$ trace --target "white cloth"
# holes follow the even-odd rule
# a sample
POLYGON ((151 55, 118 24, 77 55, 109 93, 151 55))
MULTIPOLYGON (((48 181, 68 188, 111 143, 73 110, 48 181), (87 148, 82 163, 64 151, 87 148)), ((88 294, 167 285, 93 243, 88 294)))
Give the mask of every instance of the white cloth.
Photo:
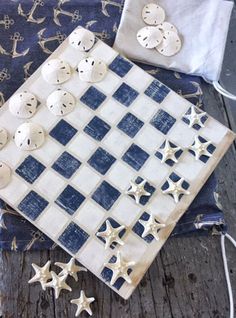
POLYGON ((205 80, 211 83, 219 80, 222 65, 230 18, 234 2, 219 0, 149 0, 126 0, 120 24, 114 46, 116 50, 125 55, 130 59, 189 74, 202 76, 205 80), (141 14, 143 6, 151 2, 155 2, 164 8, 166 15, 165 21, 172 23, 177 27, 183 43, 182 49, 177 55, 170 57, 163 56, 154 49, 150 50, 143 48, 138 42, 136 38, 137 31, 145 26, 141 14))

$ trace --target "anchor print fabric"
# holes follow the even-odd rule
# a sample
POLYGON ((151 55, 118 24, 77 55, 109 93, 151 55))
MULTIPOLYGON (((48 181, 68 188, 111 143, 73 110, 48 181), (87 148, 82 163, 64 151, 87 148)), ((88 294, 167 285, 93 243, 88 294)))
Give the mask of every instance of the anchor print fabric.
MULTIPOLYGON (((78 24, 94 32, 101 39, 111 46, 114 41, 122 12, 124 1, 120 0, 26 0, 16 1, 2 0, 0 4, 0 107, 14 92, 40 65, 46 59, 78 24)), ((207 233, 214 229, 225 230, 225 222, 221 208, 218 202, 217 184, 213 174, 199 194, 187 212, 176 226, 172 236, 194 233, 207 233)), ((57 246, 48 238, 22 217, 4 202, 0 200, 0 248, 15 251, 35 249, 53 249, 57 246)), ((185 75, 160 69, 147 65, 139 64, 142 68, 199 107, 203 107, 204 102, 201 89, 201 82, 200 78, 185 75)))

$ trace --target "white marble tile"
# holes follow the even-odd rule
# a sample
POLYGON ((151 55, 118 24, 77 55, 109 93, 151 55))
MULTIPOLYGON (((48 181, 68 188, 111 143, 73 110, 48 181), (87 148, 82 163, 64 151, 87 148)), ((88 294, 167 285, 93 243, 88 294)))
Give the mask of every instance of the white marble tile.
POLYGON ((56 199, 61 192, 62 192, 65 185, 65 183, 63 179, 63 177, 59 176, 57 173, 50 170, 49 170, 45 172, 36 180, 36 181, 34 185, 36 189, 40 191, 43 197, 46 196, 48 201, 49 200, 54 198, 56 199))
POLYGON ((192 181, 198 177, 204 168, 206 164, 199 160, 197 161, 193 155, 188 152, 184 153, 179 159, 179 163, 175 166, 175 172, 179 173, 181 176, 190 181, 192 181))
POLYGON ((100 59, 102 58, 108 64, 110 64, 113 60, 113 59, 119 54, 110 47, 103 42, 101 41, 100 41, 96 43, 94 47, 90 52, 90 56, 92 56, 100 59))
POLYGON ((139 215, 141 210, 141 206, 136 204, 134 200, 133 199, 128 197, 128 196, 129 195, 121 197, 121 198, 118 203, 112 211, 112 215, 118 220, 118 222, 127 226, 131 226, 130 225, 134 220, 136 220, 139 215))
POLYGON ((77 138, 72 141, 69 146, 68 149, 77 156, 83 160, 87 159, 95 150, 97 146, 95 142, 89 137, 82 133, 81 133, 77 135, 77 138))
POLYGON ((193 129, 188 127, 188 125, 181 121, 174 124, 167 136, 171 142, 172 141, 174 143, 176 142, 179 146, 184 147, 188 147, 192 144, 194 140, 194 136, 198 134, 196 130, 193 129))
POLYGON ((124 134, 116 130, 115 130, 111 132, 110 132, 106 138, 104 139, 104 143, 108 150, 109 151, 117 156, 121 156, 125 151, 127 148, 130 141, 129 140, 124 134))
POLYGON ((143 177, 147 180, 151 181, 155 186, 158 186, 164 179, 168 174, 169 173, 169 169, 166 165, 161 163, 161 162, 158 158, 154 157, 149 158, 149 159, 144 167, 141 172, 143 177))
POLYGON ((140 68, 138 69, 133 67, 127 74, 125 78, 125 82, 129 85, 134 88, 139 92, 144 90, 150 85, 153 80, 148 73, 144 71, 140 68))
POLYGON ((51 138, 47 137, 44 144, 39 148, 33 151, 32 153, 36 158, 40 159, 40 161, 46 165, 49 165, 55 162, 59 156, 61 152, 61 148, 60 145, 53 141, 51 138))
POLYGON ((203 128, 199 131, 199 135, 201 135, 204 139, 204 136, 207 140, 211 141, 216 144, 220 143, 225 136, 228 131, 227 127, 224 126, 217 122, 212 118, 208 118, 208 119, 205 123, 205 128, 203 128))
POLYGON ((152 213, 156 217, 158 221, 167 221, 167 220, 176 208, 176 204, 174 200, 168 195, 162 193, 160 189, 159 192, 155 193, 155 195, 152 200, 151 200, 149 205, 147 211, 148 212, 152 213))
POLYGON ((130 107, 130 110, 140 118, 143 120, 147 121, 148 120, 156 113, 159 108, 158 104, 152 101, 152 99, 151 99, 145 95, 140 95, 134 102, 130 107))
POLYGON ((2 189, 0 189, 0 194, 1 198, 5 199, 6 201, 12 203, 10 204, 15 204, 22 200, 25 194, 26 195, 28 188, 25 183, 23 183, 20 177, 16 177, 15 175, 12 175, 10 183, 4 188, 2 189))
POLYGON ((120 188, 122 190, 126 190, 128 189, 130 184, 130 180, 131 180, 134 178, 135 174, 134 170, 129 167, 123 163, 122 162, 118 162, 114 165, 113 165, 109 172, 107 176, 110 181, 116 186, 120 188))
POLYGON ((136 143, 141 146, 141 148, 148 150, 148 152, 156 152, 158 149, 163 143, 165 139, 163 135, 159 133, 152 127, 148 125, 147 125, 139 132, 136 138, 136 143))
POLYGON ((174 92, 172 90, 163 101, 161 104, 161 108, 166 111, 171 115, 177 119, 182 117, 188 110, 191 106, 192 104, 174 92))
POLYGON ((122 117, 122 116, 125 112, 125 108, 113 100, 110 100, 106 102, 100 108, 99 113, 101 117, 101 118, 105 119, 108 123, 113 124, 118 123, 122 117))
MULTIPOLYGON (((102 81, 95 84, 97 85, 95 85, 99 90, 103 90, 101 91, 106 94, 106 95, 111 94, 118 88, 120 84, 120 80, 117 75, 116 75, 110 71, 108 71, 106 75, 102 81)), ((110 104, 110 101, 109 102, 110 104)))
POLYGON ((72 184, 76 185, 76 187, 82 191, 87 195, 89 195, 95 188, 101 179, 99 175, 93 170, 86 166, 82 166, 71 180, 72 184))

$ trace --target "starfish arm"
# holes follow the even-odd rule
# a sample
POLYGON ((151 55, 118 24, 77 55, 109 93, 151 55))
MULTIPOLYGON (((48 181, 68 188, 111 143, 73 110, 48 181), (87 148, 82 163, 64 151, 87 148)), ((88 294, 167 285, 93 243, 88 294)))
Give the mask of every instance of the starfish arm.
POLYGON ((160 239, 158 234, 157 231, 153 231, 152 234, 156 240, 156 241, 160 241, 158 240, 160 239))
POLYGON ((76 282, 78 282, 78 277, 77 272, 74 272, 71 276, 73 277, 76 282))
POLYGON ((87 309, 85 309, 90 316, 92 316, 92 311, 90 307, 89 306, 85 308, 87 309))
POLYGON ((54 264, 62 269, 64 269, 66 264, 64 263, 59 262, 55 262, 56 263, 54 264))
POLYGON ((113 285, 114 285, 114 284, 116 281, 120 276, 120 272, 116 270, 113 270, 112 278, 111 279, 110 284, 113 285))
POLYGON ((124 244, 123 240, 118 236, 117 237, 115 241, 117 243, 123 246, 124 244))
POLYGON ((80 315, 83 310, 83 307, 80 305, 79 304, 76 311, 76 315, 75 313, 76 317, 78 317, 80 315))
POLYGON ((134 194, 133 196, 134 196, 136 204, 139 204, 140 202, 140 197, 139 196, 134 194))
POLYGON ((171 194, 173 195, 175 203, 178 203, 179 201, 179 194, 175 193, 171 194))
POLYGON ((132 281, 129 275, 126 273, 127 274, 123 274, 122 277, 129 285, 130 283, 131 285, 132 281))

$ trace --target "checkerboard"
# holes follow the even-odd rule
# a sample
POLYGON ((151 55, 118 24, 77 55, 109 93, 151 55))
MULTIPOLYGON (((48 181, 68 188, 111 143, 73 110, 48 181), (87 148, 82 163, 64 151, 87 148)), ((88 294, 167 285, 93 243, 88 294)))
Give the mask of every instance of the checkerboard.
MULTIPOLYGON (((48 59, 59 58, 69 63, 74 72, 70 80, 58 86, 51 85, 45 82, 41 75, 41 66, 17 91, 27 90, 36 95, 40 103, 37 113, 29 120, 42 125, 47 135, 45 144, 40 148, 31 152, 19 151, 12 138, 0 152, 0 160, 8 164, 12 169, 12 179, 9 185, 0 191, 0 197, 85 266, 121 296, 127 299, 136 287, 170 234, 176 223, 195 197, 234 139, 234 134, 221 124, 208 115, 204 116, 205 128, 195 124, 191 129, 188 122, 183 116, 190 113, 191 104, 98 39, 92 49, 87 53, 82 53, 71 47, 67 38, 48 59), (86 56, 98 57, 108 64, 108 73, 101 82, 92 84, 80 81, 76 68, 79 61, 86 56), (58 118, 45 107, 47 96, 59 87, 72 93, 77 101, 76 109, 71 114, 58 118), (112 271, 103 264, 115 262, 118 249, 125 260, 137 262, 128 272, 132 280, 131 285, 121 277, 111 286, 112 271), (126 226, 119 234, 125 245, 112 244, 106 251, 104 239, 95 235, 106 228, 106 219, 113 227, 126 226), (147 221, 152 214, 158 222, 168 225, 158 232, 159 240, 154 239, 152 234, 142 237, 144 229, 140 221, 147 221), (177 204, 172 195, 162 193, 168 186, 168 178, 174 182, 183 179, 182 186, 191 194, 182 196, 177 204), (213 155, 209 158, 202 155, 198 161, 189 147, 193 145, 196 134, 204 141, 212 141, 207 150, 213 155), (151 196, 142 196, 138 205, 133 197, 127 194, 131 181, 138 184, 146 179, 145 189, 151 196), (176 154, 177 163, 170 159, 162 163, 162 151, 167 139, 172 146, 181 148, 176 154)), ((0 125, 8 129, 12 137, 17 128, 23 121, 9 113, 7 101, 0 110, 0 125)))

